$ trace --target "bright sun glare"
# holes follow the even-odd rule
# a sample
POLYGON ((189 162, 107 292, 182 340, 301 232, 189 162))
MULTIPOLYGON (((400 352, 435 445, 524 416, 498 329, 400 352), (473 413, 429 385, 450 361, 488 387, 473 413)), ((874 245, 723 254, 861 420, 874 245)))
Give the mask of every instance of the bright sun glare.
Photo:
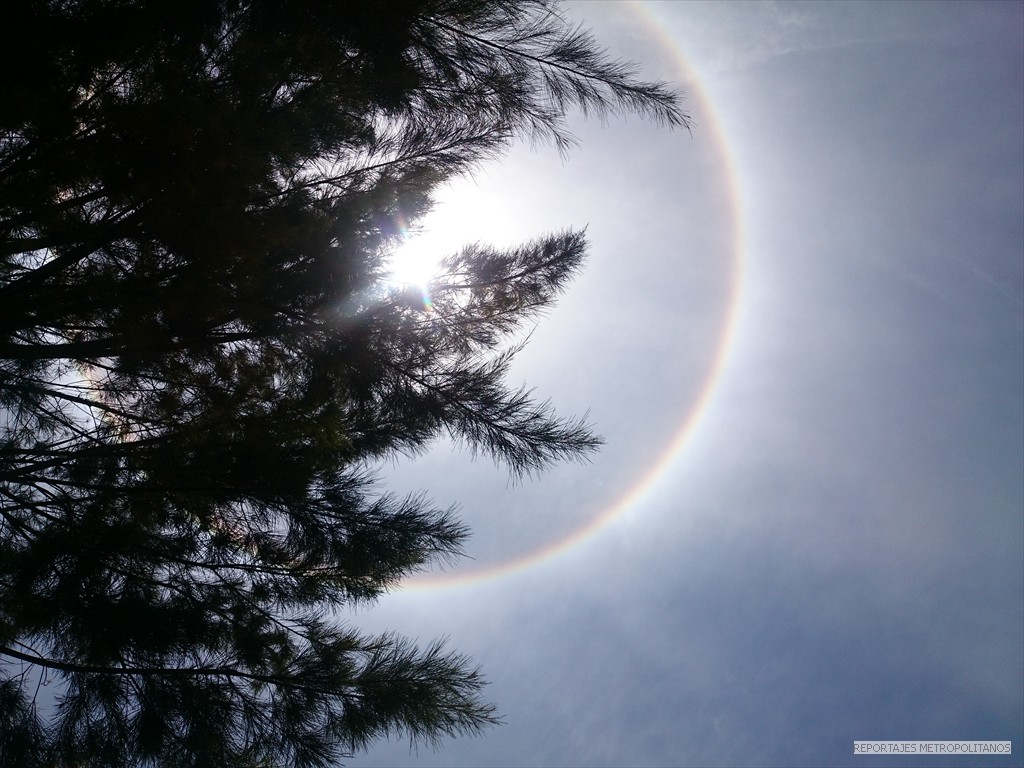
POLYGON ((425 233, 410 232, 406 235, 404 240, 392 253, 388 261, 388 282, 397 287, 412 285, 423 288, 436 274, 441 260, 445 254, 434 240, 425 233))
POLYGON ((517 242, 521 239, 511 234, 512 219, 504 204, 495 196, 481 193, 475 182, 462 180, 444 188, 437 196, 434 209, 404 232, 403 239, 392 252, 388 261, 387 280, 390 285, 397 288, 412 286, 425 290, 428 283, 438 275, 441 261, 447 256, 454 254, 472 242, 517 242))

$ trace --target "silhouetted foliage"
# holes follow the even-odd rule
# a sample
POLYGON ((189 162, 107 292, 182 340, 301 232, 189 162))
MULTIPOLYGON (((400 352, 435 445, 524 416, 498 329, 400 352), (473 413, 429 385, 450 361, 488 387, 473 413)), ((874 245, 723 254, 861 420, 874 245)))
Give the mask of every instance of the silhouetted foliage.
POLYGON ((397 498, 375 488, 371 468, 383 459, 417 452, 444 434, 525 474, 588 454, 599 442, 581 420, 558 418, 549 405, 503 383, 523 323, 551 304, 583 262, 585 243, 581 232, 555 234, 506 252, 475 244, 446 259, 428 307, 387 286, 385 257, 401 237, 398 223, 428 211, 433 189, 525 135, 566 147, 565 110, 638 112, 673 125, 687 124, 672 94, 606 57, 588 35, 568 25, 549 1, 443 0, 364 2, 38 0, 10 11, 0 33, 0 655, 0 764, 14 766, 325 766, 389 733, 424 740, 477 731, 498 719, 479 695, 482 677, 468 660, 435 644, 420 650, 395 635, 364 637, 337 620, 336 608, 372 599, 419 567, 457 557, 468 531, 452 515, 421 497, 397 498), (55 692, 52 707, 38 696, 44 679, 55 692))

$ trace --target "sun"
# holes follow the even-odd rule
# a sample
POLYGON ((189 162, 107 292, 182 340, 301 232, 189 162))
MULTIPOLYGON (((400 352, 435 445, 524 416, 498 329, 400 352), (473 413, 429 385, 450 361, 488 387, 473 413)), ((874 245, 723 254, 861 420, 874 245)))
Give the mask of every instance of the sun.
POLYGON ((424 289, 436 275, 445 253, 434 238, 430 237, 428 232, 413 231, 403 233, 403 240, 392 252, 386 262, 386 279, 391 286, 398 288, 412 286, 424 289))
POLYGON ((425 293, 433 280, 439 277, 443 260, 475 242, 512 244, 520 240, 512 225, 513 216, 499 196, 481 194, 475 179, 463 179, 444 186, 436 195, 433 209, 413 224, 400 221, 401 238, 385 260, 385 279, 388 286, 394 289, 416 288, 425 293))

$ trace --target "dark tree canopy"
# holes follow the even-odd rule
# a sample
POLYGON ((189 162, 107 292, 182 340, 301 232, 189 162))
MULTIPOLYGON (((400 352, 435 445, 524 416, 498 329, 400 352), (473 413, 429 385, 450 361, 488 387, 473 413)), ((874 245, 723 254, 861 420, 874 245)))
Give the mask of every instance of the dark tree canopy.
POLYGON ((582 263, 586 244, 581 232, 553 234, 504 252, 476 243, 445 259, 428 308, 386 282, 386 256, 400 239, 399 223, 429 210, 432 190, 525 136, 567 147, 565 112, 637 112, 672 125, 687 125, 672 93, 611 59, 547 0, 401 0, 352 2, 256 0, 41 0, 18 4, 0 30, 0 766, 327 766, 388 733, 424 740, 477 731, 498 719, 480 695, 482 677, 468 660, 435 644, 421 649, 394 635, 365 637, 337 619, 338 608, 374 598, 416 569, 459 556, 467 531, 452 513, 420 497, 396 498, 375 487, 372 470, 382 459, 418 452, 444 434, 507 465, 517 476, 584 456, 600 443, 586 424, 503 382, 524 325, 555 300, 582 263))

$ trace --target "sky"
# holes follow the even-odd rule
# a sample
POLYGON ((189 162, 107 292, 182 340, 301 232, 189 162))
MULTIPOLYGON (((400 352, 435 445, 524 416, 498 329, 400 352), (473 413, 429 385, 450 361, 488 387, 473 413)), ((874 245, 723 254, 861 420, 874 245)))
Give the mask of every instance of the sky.
POLYGON ((426 643, 440 636, 481 665, 505 723, 479 737, 447 740, 436 750, 397 738, 347 762, 353 766, 941 766, 963 760, 853 756, 855 740, 1012 740, 1012 756, 975 758, 983 766, 1024 765, 1024 21, 1023 3, 732 3, 728 2, 568 2, 564 12, 592 29, 613 54, 638 62, 645 77, 667 79, 684 91, 694 129, 673 132, 635 118, 571 123, 581 145, 563 161, 552 148, 519 147, 445 192, 424 225, 423 246, 436 251, 479 239, 507 245, 547 232, 585 225, 591 245, 587 268, 535 330, 511 374, 568 415, 586 413, 607 443, 590 463, 564 465, 517 485, 505 470, 444 443, 424 457, 385 468, 384 485, 397 493, 425 490, 442 507, 455 502, 474 533, 462 563, 417 578, 345 619, 368 632, 392 629, 426 643))

